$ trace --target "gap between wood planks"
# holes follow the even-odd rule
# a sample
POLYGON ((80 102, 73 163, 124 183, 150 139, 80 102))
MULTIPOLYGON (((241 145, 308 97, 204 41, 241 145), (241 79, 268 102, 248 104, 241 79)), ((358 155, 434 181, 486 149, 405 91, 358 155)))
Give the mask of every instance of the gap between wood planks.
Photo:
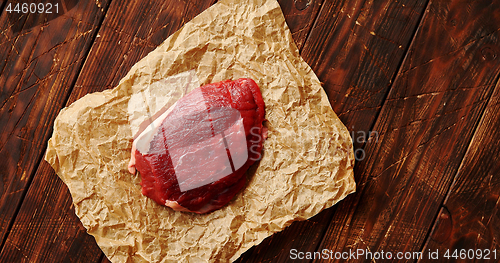
MULTIPOLYGON (((9 236, 15 221, 29 189, 40 164, 43 160, 45 154, 41 154, 37 161, 35 163, 35 167, 36 167, 28 177, 27 181, 26 186, 23 190, 19 202, 13 215, 7 227, 6 233, 3 240, 1 240, 0 245, 0 250, 1 252, 9 236)), ((91 44, 88 49, 85 53, 83 57, 83 61, 80 65, 74 78, 71 82, 69 90, 64 99, 63 105, 66 105, 73 90, 83 68, 97 36, 106 16, 108 10, 113 0, 109 0, 109 4, 102 10, 103 14, 95 29, 95 33, 91 37, 91 44)), ((42 152, 45 152, 47 147, 47 143, 46 141, 42 148, 42 152)), ((4 12, 4 8, 8 1, 6 1, 2 6, 2 15, 4 12)), ((104 254, 101 255, 104 256, 104 254)))
POLYGON ((2 2, 4 3, 0 5, 1 9, 1 12, 2 14, 5 9, 8 1, 4 1, 6 2, 2 2))
POLYGON ((318 20, 323 9, 325 5, 324 6, 324 1, 326 0, 322 0, 319 4, 321 6, 317 13, 316 14, 313 20, 314 21, 309 29, 308 33, 307 33, 305 38, 299 49, 299 54, 302 54, 302 52, 306 42, 310 39, 313 28, 315 28, 317 26, 318 20))

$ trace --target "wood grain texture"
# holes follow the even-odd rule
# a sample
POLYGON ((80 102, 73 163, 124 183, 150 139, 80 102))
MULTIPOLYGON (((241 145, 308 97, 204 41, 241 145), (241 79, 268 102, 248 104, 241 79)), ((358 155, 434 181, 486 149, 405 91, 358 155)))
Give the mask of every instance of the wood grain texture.
MULTIPOLYGON (((397 72, 399 64, 403 60, 404 52, 409 45, 415 29, 424 10, 425 1, 406 1, 401 2, 385 1, 374 4, 363 1, 325 1, 308 38, 303 46, 302 55, 323 83, 325 89, 336 112, 348 128, 355 131, 355 136, 362 131, 367 137, 387 93, 391 82, 397 72), (383 36, 375 36, 370 32, 377 32, 383 36)), ((295 222, 285 230, 266 239, 260 245, 244 254, 238 262, 281 262, 289 260, 291 248, 301 251, 316 251, 335 211, 336 206, 326 210, 309 220, 301 222, 295 222)), ((363 138, 357 138, 355 147, 361 150, 363 138)), ((337 213, 344 214, 346 210, 338 210, 337 213)), ((353 198, 349 196, 342 203, 353 198)))
POLYGON ((420 251, 459 166, 497 81, 500 71, 500 60, 484 55, 484 49, 497 49, 500 43, 498 3, 493 4, 489 1, 469 1, 465 9, 462 1, 436 1, 430 3, 419 29, 374 127, 380 134, 379 142, 368 142, 365 149, 369 158, 357 166, 358 191, 349 202, 343 202, 336 208, 345 213, 334 215, 332 222, 319 249, 329 249, 335 251, 355 250, 404 252, 409 251, 420 251))
POLYGON ((71 199, 67 188, 57 176, 47 162, 42 162, 37 171, 26 196, 27 201, 23 203, 8 237, 0 254, 0 262, 98 262, 102 256, 102 252, 95 242, 94 238, 86 233, 85 229, 75 214, 71 199))
POLYGON ((292 33, 293 38, 299 50, 301 50, 316 19, 324 0, 278 0, 283 13, 284 13, 288 27, 292 33))
POLYGON ((50 136, 52 124, 58 111, 62 108, 86 56, 103 15, 102 6, 106 6, 108 1, 101 1, 101 6, 97 6, 95 2, 76 1, 71 8, 63 10, 55 18, 42 14, 31 15, 9 14, 4 10, 0 18, 0 157, 0 171, 1 175, 0 186, 0 244, 4 240, 29 183, 42 156, 47 141, 50 136))
MULTIPOLYGON (((440 258, 444 258, 444 254, 449 248, 451 257, 456 249, 461 262, 471 262, 471 257, 482 263, 486 253, 485 249, 489 249, 491 262, 500 260, 500 157, 498 153, 500 146, 500 113, 498 109, 500 105, 500 85, 497 84, 495 92, 487 106, 485 113, 468 149, 463 162, 434 225, 433 230, 422 252, 426 253, 440 251, 440 258), (465 256, 461 257, 460 252, 465 249, 465 256), (481 250, 481 254, 477 253, 477 249, 481 250), (474 250, 474 254, 468 250, 474 250), (493 250, 497 251, 494 255, 493 250)), ((488 49, 490 59, 496 57, 500 49, 488 49)))

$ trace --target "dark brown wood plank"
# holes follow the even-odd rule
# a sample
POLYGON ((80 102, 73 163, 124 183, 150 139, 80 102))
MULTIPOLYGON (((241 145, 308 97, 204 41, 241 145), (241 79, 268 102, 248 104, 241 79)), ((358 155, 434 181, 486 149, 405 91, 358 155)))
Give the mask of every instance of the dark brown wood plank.
POLYGON ((27 14, 9 13, 3 9, 0 19, 0 154, 0 169, 1 173, 0 188, 0 245, 4 241, 31 179, 42 156, 47 141, 51 133, 51 127, 56 115, 63 106, 91 45, 103 14, 102 10, 109 1, 101 1, 98 7, 95 1, 67 1, 52 1, 53 5, 58 2, 60 9, 58 14, 53 7, 52 14, 27 14))
MULTIPOLYGON (((483 262, 487 253, 489 253, 489 258, 492 262, 500 260, 500 157, 498 153, 500 146, 500 113, 499 109, 500 103, 500 87, 498 83, 495 92, 487 106, 485 113, 468 149, 463 162, 434 225, 433 230, 422 252, 428 255, 429 251, 436 252, 440 259, 445 259, 445 252, 449 251, 449 256, 453 256, 456 250, 458 258, 467 263, 473 258, 477 261, 483 262), (463 248, 464 254, 460 256, 463 248)), ((500 52, 498 47, 494 49, 488 48, 484 49, 483 53, 485 60, 492 59, 499 59, 496 57, 500 52)), ((450 257, 450 259, 457 259, 457 257, 450 257)))
MULTIPOLYGON (((500 3, 488 1, 433 1, 426 10, 426 14, 385 103, 374 128, 380 135, 379 141, 369 141, 365 148, 368 158, 356 167, 358 191, 348 202, 342 202, 338 207, 331 224, 318 251, 325 249, 340 251, 361 249, 373 252, 401 252, 418 252, 422 247, 426 237, 460 164, 500 74, 500 60, 491 54, 488 49, 496 53, 500 44, 500 15, 497 11, 500 3)), ((363 261, 366 257, 360 257, 358 261, 363 261)))
MULTIPOLYGON (((310 35, 303 47, 302 55, 323 83, 333 108, 348 128, 353 131, 356 139, 355 148, 362 150, 363 133, 367 137, 391 84, 422 15, 426 1, 379 1, 375 3, 363 1, 325 1, 310 35)), ((316 251, 336 209, 333 207, 306 221, 294 223, 283 231, 268 238, 255 248, 242 255, 240 262, 282 262, 290 260, 290 249, 301 251, 316 251)), ((345 210, 341 209, 336 213, 345 214, 345 210)), ((353 198, 349 196, 342 203, 353 198)))

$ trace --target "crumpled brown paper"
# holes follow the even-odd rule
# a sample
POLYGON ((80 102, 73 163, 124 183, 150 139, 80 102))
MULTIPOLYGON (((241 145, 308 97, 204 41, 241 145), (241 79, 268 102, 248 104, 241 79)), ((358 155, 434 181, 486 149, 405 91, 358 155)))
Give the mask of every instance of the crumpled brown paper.
POLYGON ((135 65, 115 89, 87 95, 61 111, 55 122, 53 136, 50 140, 45 158, 70 189, 77 215, 109 259, 114 262, 223 262, 236 260, 243 252, 272 234, 283 229, 295 220, 304 220, 333 205, 355 190, 353 175, 354 156, 349 132, 334 113, 317 77, 300 56, 279 6, 275 0, 222 0, 196 17, 135 65), (248 174, 249 184, 225 207, 212 213, 200 215, 192 213, 178 212, 157 204, 140 193, 140 177, 129 174, 127 169, 133 137, 128 107, 131 96, 168 77, 194 69, 200 85, 230 79, 249 77, 255 80, 261 88, 266 107, 266 116, 269 135, 264 144, 264 154, 260 164, 252 166, 248 174))

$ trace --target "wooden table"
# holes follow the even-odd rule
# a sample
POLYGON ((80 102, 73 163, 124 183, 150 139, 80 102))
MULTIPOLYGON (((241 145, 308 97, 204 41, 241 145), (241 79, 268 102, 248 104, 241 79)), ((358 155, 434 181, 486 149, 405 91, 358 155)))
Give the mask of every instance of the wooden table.
MULTIPOLYGON (((423 261, 428 261, 430 252, 438 251, 442 261, 448 248, 452 259, 463 251, 477 257, 490 248, 490 258, 500 258, 500 83, 500 1, 414 0, 337 1, 333 0, 279 0, 280 4, 301 54, 321 80, 335 111, 352 133, 358 160, 355 167, 357 191, 335 206, 306 221, 294 223, 285 230, 268 238, 241 256, 238 262, 285 262, 312 252, 345 252, 361 250, 387 257, 387 252, 409 258, 400 261, 416 261, 414 252, 422 252, 423 261)), ((59 13, 50 15, 23 15, 6 11, 7 6, 21 1, 9 1, 1 3, 0 33, 0 262, 107 262, 106 258, 75 215, 68 189, 43 159, 54 120, 60 110, 86 94, 114 87, 132 66, 185 23, 216 1, 181 1, 55 0, 45 2, 58 3, 59 13)), ((355 260, 348 254, 352 261, 368 261, 364 255, 355 260)), ((306 259, 299 262, 322 261, 306 259)))

